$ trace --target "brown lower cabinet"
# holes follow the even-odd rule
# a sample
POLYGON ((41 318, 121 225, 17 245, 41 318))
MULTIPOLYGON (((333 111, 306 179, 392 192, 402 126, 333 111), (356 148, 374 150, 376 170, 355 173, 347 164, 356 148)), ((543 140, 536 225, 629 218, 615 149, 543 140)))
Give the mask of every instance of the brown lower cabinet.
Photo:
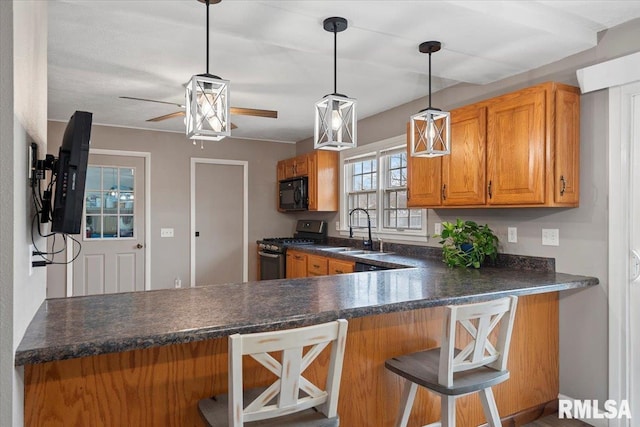
POLYGON ((310 254, 295 250, 288 250, 286 257, 286 278, 294 278, 340 274, 352 273, 354 270, 355 262, 336 259, 319 255, 310 254))
POLYGON ((307 254, 307 276, 322 276, 328 274, 328 258, 323 256, 307 254))
POLYGON ((355 263, 351 261, 347 261, 330 258, 328 260, 328 273, 329 275, 350 273, 354 272, 355 263))
POLYGON ((307 254, 305 253, 293 250, 287 250, 286 255, 286 278, 298 278, 307 277, 307 254))

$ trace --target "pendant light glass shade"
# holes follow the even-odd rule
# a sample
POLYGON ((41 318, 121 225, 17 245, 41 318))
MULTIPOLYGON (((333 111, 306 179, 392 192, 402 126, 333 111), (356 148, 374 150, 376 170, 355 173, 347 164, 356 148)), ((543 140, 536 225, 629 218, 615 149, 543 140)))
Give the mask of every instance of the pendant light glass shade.
POLYGON ((334 93, 325 96, 315 103, 314 149, 318 149, 338 151, 356 147, 357 143, 356 127, 357 123, 357 101, 344 95, 337 93, 337 33, 346 30, 348 25, 346 18, 336 17, 324 19, 323 26, 325 30, 334 33, 334 93))
POLYGON ((446 155, 450 154, 450 113, 432 109, 426 109, 412 116, 410 122, 411 156, 416 157, 433 157, 446 155))
POLYGON ((218 141, 231 134, 229 94, 229 81, 220 79, 214 75, 194 75, 186 88, 186 135, 191 139, 218 141))
POLYGON ((356 147, 356 110, 357 100, 340 95, 333 94, 325 96, 315 104, 314 149, 321 149, 339 151, 345 149, 356 147))
POLYGON ((434 157, 448 155, 450 154, 450 113, 445 111, 440 110, 431 106, 431 54, 441 49, 441 43, 437 41, 428 41, 420 44, 419 49, 420 53, 429 53, 429 107, 410 117, 410 139, 411 151, 410 155, 414 157, 434 157))

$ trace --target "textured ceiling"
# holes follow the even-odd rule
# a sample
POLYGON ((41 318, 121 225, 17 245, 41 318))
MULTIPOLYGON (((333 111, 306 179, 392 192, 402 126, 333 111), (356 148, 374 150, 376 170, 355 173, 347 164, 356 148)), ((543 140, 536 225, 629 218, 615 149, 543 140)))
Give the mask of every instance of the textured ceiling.
MULTIPOLYGON (((322 28, 324 18, 341 15, 349 20, 349 28, 338 35, 338 92, 357 99, 360 119, 424 96, 428 93, 428 56, 418 52, 417 45, 426 40, 441 40, 443 49, 432 56, 433 92, 458 82, 485 84, 530 70, 596 46, 598 32, 640 16, 640 1, 474 1, 385 1, 225 0, 210 7, 210 72, 231 81, 231 106, 279 110, 279 119, 233 116, 232 121, 239 127, 231 132, 235 137, 295 142, 313 135, 313 103, 333 90, 333 35, 322 28)), ((94 112, 94 123, 169 131, 185 132, 181 117, 151 124, 146 119, 174 112, 177 107, 118 98, 123 95, 184 104, 184 85, 192 75, 206 72, 205 50, 206 6, 195 0, 120 1, 76 0, 49 1, 48 44, 48 92, 49 119, 66 121, 76 109, 94 112)))

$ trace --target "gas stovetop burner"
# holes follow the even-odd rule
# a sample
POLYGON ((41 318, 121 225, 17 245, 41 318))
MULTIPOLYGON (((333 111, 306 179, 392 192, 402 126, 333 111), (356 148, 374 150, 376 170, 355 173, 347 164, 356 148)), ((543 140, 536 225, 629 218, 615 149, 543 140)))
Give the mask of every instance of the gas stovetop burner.
POLYGON ((266 238, 262 240, 265 242, 284 244, 312 244, 316 243, 316 240, 310 239, 290 237, 278 237, 276 238, 266 238))

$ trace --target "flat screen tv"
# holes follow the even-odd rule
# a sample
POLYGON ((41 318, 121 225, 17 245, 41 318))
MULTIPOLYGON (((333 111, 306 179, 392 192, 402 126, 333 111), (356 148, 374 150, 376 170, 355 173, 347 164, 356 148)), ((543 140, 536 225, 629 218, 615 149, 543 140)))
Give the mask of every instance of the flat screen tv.
POLYGON ((77 234, 81 232, 85 185, 90 143, 90 139, 92 120, 92 113, 81 111, 76 111, 69 120, 65 130, 57 161, 53 170, 55 182, 54 201, 53 206, 51 231, 56 233, 77 234))

